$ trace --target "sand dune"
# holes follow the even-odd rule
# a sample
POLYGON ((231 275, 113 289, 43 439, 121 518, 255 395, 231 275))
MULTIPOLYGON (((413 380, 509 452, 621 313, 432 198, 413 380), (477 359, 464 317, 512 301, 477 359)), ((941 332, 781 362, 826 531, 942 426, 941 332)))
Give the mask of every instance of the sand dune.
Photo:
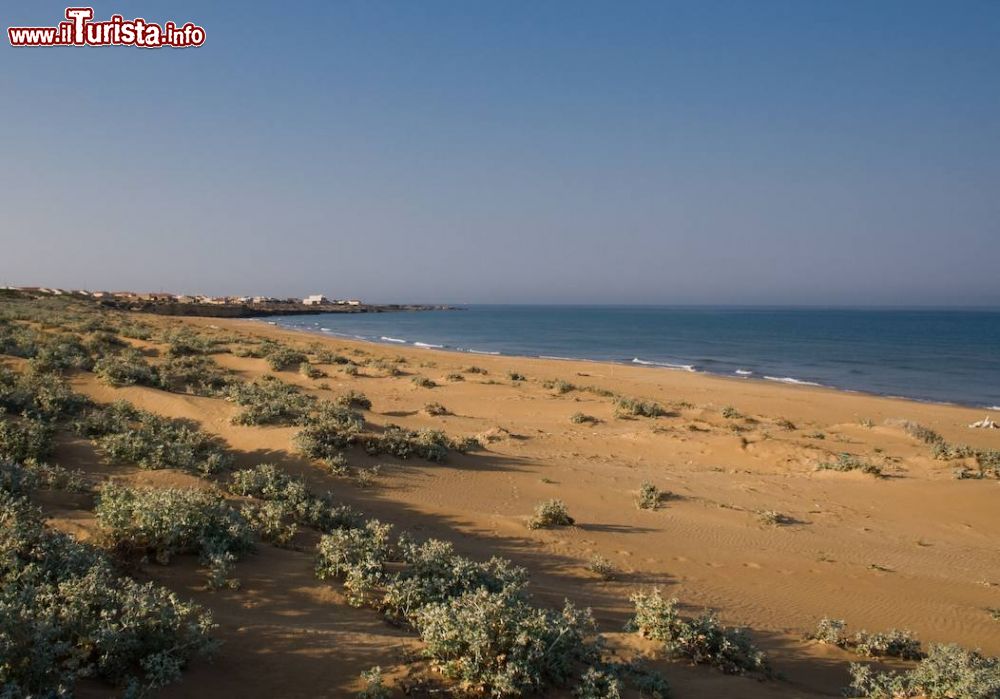
MULTIPOLYGON (((834 696, 846 682, 851 653, 802 640, 824 615, 846 619, 850 629, 910 628, 926 642, 956 642, 1000 655, 1000 625, 986 609, 1000 606, 998 482, 953 479, 950 464, 931 458, 930 450, 892 421, 911 420, 937 431, 950 441, 1000 449, 1000 433, 967 428, 983 411, 763 382, 720 378, 647 367, 487 356, 375 345, 285 331, 253 321, 189 320, 185 324, 381 356, 406 358, 406 373, 426 375, 439 385, 428 390, 403 377, 348 376, 327 366, 329 377, 316 382, 291 371, 280 376, 322 397, 359 389, 372 400, 371 423, 440 428, 452 435, 493 434, 484 451, 457 456, 440 465, 350 453, 352 465, 381 465, 377 488, 362 489, 293 453, 293 428, 233 426, 234 406, 220 399, 178 395, 146 387, 108 388, 86 374, 75 379, 75 388, 101 402, 122 398, 163 415, 192 418, 227 442, 240 464, 276 463, 365 512, 421 536, 445 538, 472 557, 506 556, 530 569, 535 599, 555 605, 567 597, 592 609, 620 653, 656 653, 655 645, 619 631, 630 613, 629 594, 637 588, 659 586, 690 608, 714 607, 726 623, 748 627, 786 679, 764 683, 659 660, 677 696, 768 697, 834 696), (672 411, 667 417, 620 419, 609 397, 578 388, 559 395, 542 384, 551 379, 657 401, 672 411), (570 528, 530 531, 525 524, 537 503, 555 496, 565 501, 578 524, 570 528), (888 478, 815 469, 843 451, 882 465, 888 478), (657 511, 638 510, 632 500, 644 480, 671 493, 657 511), (586 568, 595 554, 610 560, 621 572, 616 581, 604 582, 586 568), (473 363, 489 372, 450 382, 445 376, 473 363), (777 511, 788 521, 775 527, 761 522, 760 511, 777 511), (422 409, 430 401, 442 403, 451 414, 431 418, 422 409), (574 424, 569 418, 578 411, 597 418, 597 424, 574 424), (743 417, 723 418, 722 407, 731 405, 743 417), (509 381, 510 369, 525 374, 525 381, 509 381)), ((205 592, 193 560, 141 571, 213 609, 225 644, 214 663, 199 663, 162 696, 345 696, 358 689, 357 673, 379 663, 397 688, 426 675, 427 667, 408 658, 419 644, 412 634, 384 623, 374 611, 347 606, 336 585, 319 581, 312 575, 311 533, 297 539, 300 551, 264 547, 236 568, 244 587, 236 592, 205 592)), ((109 468, 88 443, 66 437, 55 459, 138 483, 185 484, 198 479, 182 474, 109 468)), ((56 525, 83 536, 94 527, 86 497, 52 496, 45 503, 56 525)), ((270 373, 264 360, 223 355, 215 360, 247 379, 270 373)))

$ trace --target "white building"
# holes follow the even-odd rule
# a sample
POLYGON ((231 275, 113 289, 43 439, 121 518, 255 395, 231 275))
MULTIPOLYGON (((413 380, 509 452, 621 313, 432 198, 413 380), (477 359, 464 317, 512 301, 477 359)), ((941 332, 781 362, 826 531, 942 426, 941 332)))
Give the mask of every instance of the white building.
POLYGON ((328 299, 323 295, 318 294, 316 295, 312 295, 305 298, 302 300, 303 305, 324 305, 329 303, 328 299))

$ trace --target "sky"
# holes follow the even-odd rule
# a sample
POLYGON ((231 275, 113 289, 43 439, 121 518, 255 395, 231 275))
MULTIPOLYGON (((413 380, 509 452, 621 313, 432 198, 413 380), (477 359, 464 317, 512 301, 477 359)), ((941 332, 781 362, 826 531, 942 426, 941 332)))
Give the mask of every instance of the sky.
MULTIPOLYGON (((94 1, 96 20, 115 15, 202 25, 208 37, 200 48, 154 50, 118 47, 0 48, 0 284, 220 294, 328 295, 382 302, 1000 306, 1000 2, 898 0, 624 2, 573 0, 211 2, 94 1)), ((0 0, 2 27, 55 25, 63 18, 64 2, 0 0)))

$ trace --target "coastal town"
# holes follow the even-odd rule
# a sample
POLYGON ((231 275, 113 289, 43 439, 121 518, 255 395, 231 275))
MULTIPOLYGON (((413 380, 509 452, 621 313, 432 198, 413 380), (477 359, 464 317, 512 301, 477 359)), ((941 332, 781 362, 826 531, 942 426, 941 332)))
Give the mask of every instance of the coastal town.
POLYGON ((343 299, 329 298, 322 294, 314 294, 303 297, 245 296, 217 296, 160 292, 111 291, 28 286, 1 286, 0 292, 32 297, 64 297, 92 301, 102 306, 117 309, 168 315, 219 317, 243 317, 344 312, 355 313, 430 310, 449 310, 449 306, 416 304, 370 304, 357 299, 343 299))

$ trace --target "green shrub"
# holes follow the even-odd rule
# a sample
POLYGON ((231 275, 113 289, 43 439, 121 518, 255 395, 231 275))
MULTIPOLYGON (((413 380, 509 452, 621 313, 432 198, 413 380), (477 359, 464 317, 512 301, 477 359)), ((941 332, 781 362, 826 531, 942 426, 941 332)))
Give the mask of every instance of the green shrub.
POLYGON ((765 654, 755 646, 744 630, 727 628, 721 625, 713 612, 706 612, 691 620, 682 619, 678 613, 676 599, 665 600, 656 588, 649 593, 638 592, 630 598, 635 606, 635 613, 627 628, 643 636, 663 643, 668 654, 674 657, 685 658, 695 663, 711 665, 729 674, 755 673, 767 676, 772 673, 765 654))
POLYGON ((38 345, 30 362, 33 369, 40 372, 56 372, 73 369, 89 370, 93 365, 91 350, 75 335, 71 333, 61 333, 53 335, 41 334, 37 336, 38 345))
POLYGON ((238 383, 229 371, 224 370, 210 357, 203 355, 193 355, 172 358, 157 367, 161 386, 170 391, 189 393, 200 396, 215 397, 226 396, 232 386, 238 383))
POLYGON ((841 619, 835 619, 824 617, 818 623, 816 631, 809 638, 818 642, 830 645, 842 646, 845 642, 843 632, 846 627, 846 622, 841 619))
POLYGON ((587 566, 588 570, 594 573, 606 581, 614 580, 618 575, 618 571, 611 561, 599 555, 594 555, 590 560, 587 566))
POLYGON ((35 461, 41 461, 52 453, 54 429, 49 424, 36 420, 28 420, 16 421, 0 418, 0 460, 23 462, 30 460, 35 461))
POLYGON ((559 395, 563 395, 576 389, 575 385, 560 379, 555 380, 547 380, 543 382, 543 387, 547 389, 552 390, 559 395))
POLYGON ((164 588, 117 575, 105 557, 93 548, 78 543, 68 536, 44 528, 39 513, 22 501, 0 493, 0 579, 5 580, 0 589, 0 691, 5 697, 70 696, 77 678, 94 677, 125 687, 129 696, 137 696, 179 679, 182 669, 193 659, 210 653, 216 647, 209 634, 214 627, 210 615, 199 606, 183 601, 164 588))
POLYGON ((733 406, 727 405, 722 408, 721 413, 723 418, 730 419, 738 419, 743 417, 741 413, 733 406))
POLYGON ((350 362, 342 366, 341 370, 345 375, 352 376, 358 376, 360 373, 359 368, 354 362, 350 362))
POLYGON ((167 343, 166 356, 171 357, 180 357, 212 353, 215 349, 215 343, 208 338, 194 332, 189 329, 184 329, 167 333, 164 339, 167 343))
POLYGON ((390 617, 412 621, 418 610, 432 604, 446 601, 471 591, 483 589, 492 592, 521 590, 527 582, 525 569, 513 565, 507 560, 495 557, 485 562, 479 562, 457 555, 451 543, 433 539, 417 544, 404 535, 389 556, 403 564, 401 570, 389 577, 385 583, 383 596, 378 605, 390 617))
POLYGON ((448 373, 445 377, 446 380, 454 382, 461 382, 465 380, 465 378, 463 374, 456 372, 451 372, 453 373, 448 373))
POLYGON ((760 523, 767 526, 780 526, 794 522, 790 517, 774 510, 758 510, 754 512, 760 523))
POLYGON ((70 470, 58 465, 34 462, 29 462, 22 464, 0 464, 0 472, 6 468, 15 467, 27 474, 33 484, 31 487, 52 490, 58 490, 77 493, 88 492, 90 487, 83 472, 79 470, 70 470))
POLYGON ((513 382, 518 382, 526 380, 526 376, 518 372, 514 371, 507 371, 507 378, 513 382))
POLYGON ((361 410, 370 410, 372 406, 372 401, 363 393, 355 390, 351 390, 335 398, 334 403, 341 406, 361 410))
POLYGON ((297 367, 303 363, 308 361, 308 357, 304 352, 284 346, 277 346, 270 351, 266 356, 267 363, 273 371, 282 371, 293 367, 297 367))
POLYGON ((568 513, 565 503, 558 499, 550 499, 538 505, 533 516, 528 524, 529 529, 550 528, 556 526, 571 526, 576 522, 568 513))
POLYGON ((269 501, 270 506, 263 512, 254 512, 254 521, 260 522, 262 516, 270 521, 290 519, 294 523, 313 528, 323 532, 356 525, 358 517, 349 506, 335 504, 328 495, 320 496, 311 492, 302 480, 292 477, 270 464, 263 464, 255 467, 234 472, 231 478, 230 491, 238 495, 269 501))
POLYGON ((296 387, 285 383, 273 376, 264 376, 250 383, 234 383, 228 390, 226 398, 243 409, 232 418, 234 424, 253 426, 258 425, 300 425, 305 423, 310 412, 314 408, 316 400, 313 396, 303 393, 296 387))
POLYGON ((425 404, 424 411, 428 416, 443 416, 451 414, 447 408, 440 403, 436 402, 425 404))
POLYGON ((76 424, 80 433, 92 439, 112 460, 133 464, 143 469, 153 470, 173 468, 204 475, 218 472, 228 466, 229 458, 218 438, 201 431, 193 421, 167 418, 137 409, 125 402, 117 402, 109 406, 93 409, 76 424))
POLYGON ((615 402, 615 415, 618 417, 645 417, 654 418, 667 415, 669 413, 658 403, 634 398, 624 397, 620 397, 615 402))
POLYGON ((375 666, 361 673, 360 677, 365 683, 365 688, 356 695, 357 699, 389 699, 391 694, 384 684, 381 667, 375 666))
POLYGON ((461 370, 466 373, 484 375, 488 374, 488 371, 480 367, 472 365, 465 368, 461 370))
POLYGON ((100 381, 108 385, 117 387, 134 385, 159 386, 161 382, 157 370, 147 362, 140 352, 133 351, 103 357, 95 363, 93 371, 100 381))
POLYGON ((302 362, 299 366, 299 373, 304 376, 311 379, 318 379, 326 377, 325 372, 307 362, 302 362))
POLYGON ((158 563, 166 565, 173 555, 192 553, 200 554, 203 560, 211 553, 226 551, 238 556, 252 549, 251 529, 241 515, 226 503, 218 493, 195 489, 172 489, 130 488, 108 483, 100 492, 95 511, 103 535, 112 547, 124 554, 152 554, 158 563))
POLYGON ((20 373, 0 367, 0 406, 4 411, 23 414, 27 417, 51 422, 69 418, 79 413, 90 402, 85 398, 73 392, 64 378, 55 374, 40 373, 32 371, 20 373))
POLYGON ((662 501, 667 496, 656 485, 647 481, 642 483, 636 500, 636 508, 653 510, 657 509, 662 501))
POLYGON ((944 438, 932 429, 908 420, 903 420, 903 428, 908 435, 926 444, 934 445, 944 443, 944 438))
POLYGON ((368 520, 362 528, 337 530, 321 538, 317 551, 316 573, 321 580, 333 577, 342 578, 348 601, 355 606, 361 606, 369 601, 375 589, 387 581, 386 563, 390 557, 392 549, 390 535, 392 527, 377 520, 368 520))
POLYGON ((916 639, 910 631, 906 630, 891 629, 885 632, 869 633, 863 630, 856 633, 853 639, 845 644, 852 648, 857 654, 872 657, 894 657, 906 660, 918 660, 922 658, 923 654, 920 641, 916 639))
POLYGON ((479 589, 445 601, 421 607, 414 615, 415 625, 425 645, 424 653, 445 676, 458 682, 461 690, 476 690, 495 697, 519 696, 566 684, 572 677, 576 668, 594 658, 596 650, 589 638, 595 629, 589 610, 577 610, 568 601, 560 613, 531 607, 515 590, 492 591, 479 589))
POLYGON ((418 375, 411 378, 411 382, 419 387, 426 388, 434 388, 438 385, 433 380, 423 376, 418 375))
POLYGON ((846 691, 848 696, 876 699, 897 699, 913 697, 925 697, 929 699, 996 699, 1000 694, 1000 659, 984 656, 977 651, 970 651, 953 644, 943 645, 932 645, 926 657, 913 669, 900 672, 878 672, 873 670, 872 666, 855 663, 851 665, 852 683, 846 691))
POLYGON ((817 466, 817 470, 833 470, 843 472, 858 470, 877 477, 882 477, 885 475, 881 466, 872 463, 852 454, 844 452, 839 454, 834 462, 822 462, 817 466))
POLYGON ((336 458, 342 450, 357 441, 365 421, 359 414, 345 407, 328 402, 321 404, 319 412, 295 435, 294 442, 299 452, 310 458, 328 460, 336 458))
POLYGON ((575 412, 570 418, 570 421, 575 424, 596 424, 600 421, 596 417, 579 412, 575 412))
POLYGON ((443 462, 447 457, 448 451, 453 445, 452 441, 441 431, 433 430, 421 430, 417 431, 407 430, 395 425, 387 425, 382 433, 366 437, 364 444, 366 450, 372 455, 381 454, 389 454, 401 459, 407 459, 413 457, 421 458, 435 462, 443 462))

